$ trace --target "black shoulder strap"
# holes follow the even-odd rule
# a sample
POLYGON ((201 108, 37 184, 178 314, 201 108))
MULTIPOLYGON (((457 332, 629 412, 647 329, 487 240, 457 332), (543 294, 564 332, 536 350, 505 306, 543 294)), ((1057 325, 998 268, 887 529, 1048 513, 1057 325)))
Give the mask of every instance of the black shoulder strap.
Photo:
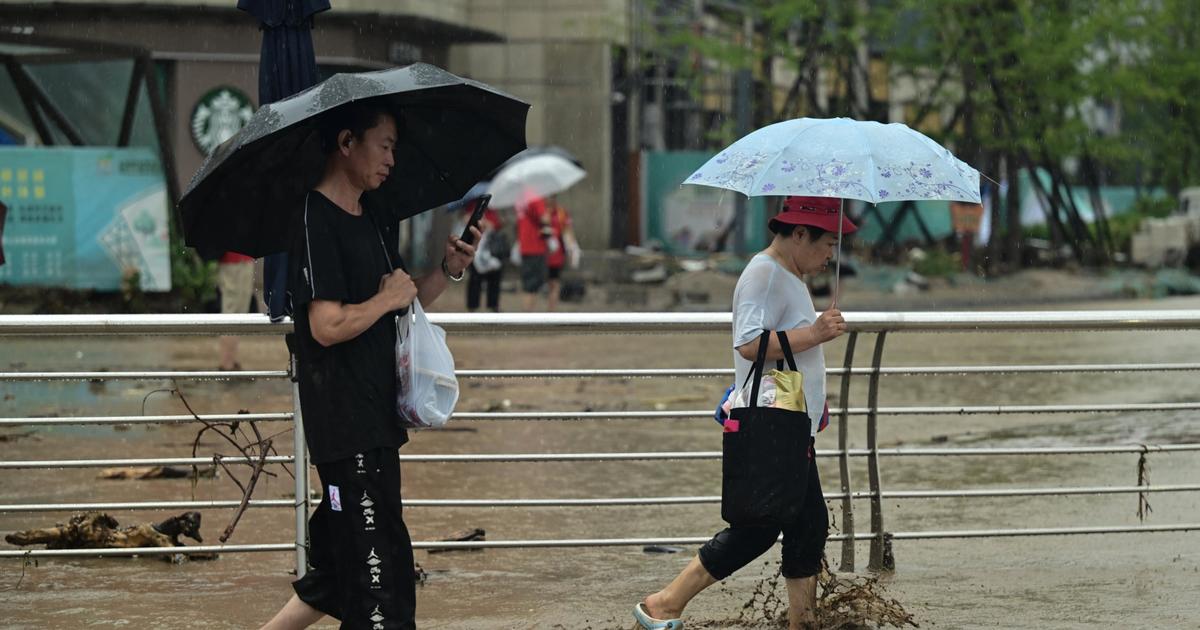
MULTIPOLYGON (((756 407, 767 350, 769 345, 770 331, 764 331, 760 337, 760 341, 756 359, 747 376, 747 380, 752 380, 751 396, 749 402, 749 407, 756 407)), ((743 383, 742 389, 745 388, 746 383, 743 383)))
MULTIPOLYGON (((797 371, 796 362, 785 331, 780 330, 776 333, 787 364, 792 371, 797 371)), ((782 370, 782 361, 778 362, 780 368, 778 369, 782 370)))
POLYGON ((382 249, 389 266, 389 271, 393 271, 397 268, 393 261, 383 236, 383 232, 380 228, 377 219, 372 211, 365 202, 362 204, 364 215, 365 213, 375 229, 382 249))

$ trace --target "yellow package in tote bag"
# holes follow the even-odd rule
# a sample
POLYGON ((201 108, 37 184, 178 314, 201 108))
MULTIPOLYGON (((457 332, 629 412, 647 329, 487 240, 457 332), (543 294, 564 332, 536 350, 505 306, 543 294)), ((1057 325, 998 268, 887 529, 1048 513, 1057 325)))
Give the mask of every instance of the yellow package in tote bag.
POLYGON ((776 369, 769 372, 768 376, 773 379, 775 386, 775 392, 774 407, 794 411, 807 412, 807 408, 803 385, 803 374, 798 371, 776 369))

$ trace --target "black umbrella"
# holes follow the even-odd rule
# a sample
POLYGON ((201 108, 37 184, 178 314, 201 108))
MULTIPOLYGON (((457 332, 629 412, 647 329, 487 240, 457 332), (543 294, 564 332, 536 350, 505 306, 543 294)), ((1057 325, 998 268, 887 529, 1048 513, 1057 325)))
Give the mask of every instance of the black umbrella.
MULTIPOLYGON (((311 35, 314 14, 331 9, 328 0, 239 0, 238 8, 252 14, 259 22, 263 33, 259 69, 259 104, 271 103, 295 94, 317 83, 317 63, 311 35)), ((288 266, 286 252, 267 256, 264 262, 264 291, 268 312, 272 319, 282 318, 286 313, 287 272, 288 266)))
POLYGON ((525 146, 525 126, 528 104, 483 84, 454 75, 432 65, 418 63, 403 68, 355 74, 341 73, 295 96, 260 108, 241 130, 212 153, 192 179, 178 206, 187 245, 232 250, 256 257, 287 250, 289 218, 300 209, 304 195, 319 181, 325 162, 318 134, 319 115, 347 102, 370 99, 392 110, 397 116, 400 137, 396 147, 396 167, 381 188, 370 193, 379 207, 388 209, 396 221, 460 198, 474 183, 525 146))

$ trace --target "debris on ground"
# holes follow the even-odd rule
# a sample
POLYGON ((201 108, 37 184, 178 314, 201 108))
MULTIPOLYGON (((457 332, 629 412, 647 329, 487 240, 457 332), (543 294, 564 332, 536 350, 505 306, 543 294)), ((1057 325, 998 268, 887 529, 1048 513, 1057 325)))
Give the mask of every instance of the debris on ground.
POLYGON ((20 432, 0 433, 0 442, 14 442, 18 440, 27 438, 40 439, 33 430, 28 430, 26 431, 20 432))
POLYGON ((643 553, 673 554, 681 552, 685 549, 683 547, 663 545, 647 545, 643 547, 643 553))
POLYGON ((151 479, 202 478, 215 478, 217 474, 217 468, 211 466, 203 468, 197 468, 195 472, 189 468, 166 466, 147 466, 143 467, 127 467, 107 468, 103 469, 97 474, 97 478, 110 480, 151 479))
MULTIPOLYGON (((445 537, 439 539, 439 541, 446 542, 486 541, 486 534, 484 529, 480 528, 467 528, 452 533, 445 537)), ((425 550, 429 553, 440 553, 452 551, 479 551, 481 548, 438 547, 425 550)))
POLYGON ((424 568, 418 563, 414 563, 414 580, 417 585, 424 586, 428 579, 428 574, 424 568))
POLYGON ((104 512, 88 512, 76 514, 65 524, 59 523, 52 527, 15 532, 5 536, 5 542, 20 546, 43 544, 49 549, 145 548, 150 547, 186 547, 179 537, 185 536, 199 543, 204 542, 200 533, 201 513, 194 511, 189 511, 156 523, 139 524, 122 528, 115 518, 104 512))
MULTIPOLYGON (((826 565, 818 576, 817 607, 817 628, 824 630, 851 630, 885 628, 919 627, 911 614, 896 600, 885 596, 879 577, 855 574, 834 574, 826 565)), ((766 629, 787 628, 788 604, 784 579, 777 569, 772 576, 760 580, 751 596, 733 619, 711 621, 697 620, 688 622, 689 628, 757 628, 766 629)))

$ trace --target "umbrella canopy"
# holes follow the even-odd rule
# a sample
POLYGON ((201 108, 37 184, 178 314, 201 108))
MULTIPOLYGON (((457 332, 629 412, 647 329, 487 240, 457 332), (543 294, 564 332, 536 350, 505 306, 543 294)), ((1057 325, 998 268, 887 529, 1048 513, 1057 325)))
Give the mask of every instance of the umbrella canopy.
MULTIPOLYGON (((488 192, 491 185, 491 178, 507 167, 518 162, 531 157, 548 154, 562 157, 581 169, 583 168, 581 161, 565 148, 555 145, 530 147, 518 153, 507 160, 490 174, 488 178, 476 183, 463 197, 447 206, 451 210, 458 210, 465 206, 468 202, 483 194, 488 192)), ((489 204, 498 208, 493 202, 489 204)))
POLYGON ((352 101, 372 99, 396 114, 400 135, 395 151, 396 167, 381 188, 370 193, 379 207, 388 209, 395 221, 459 198, 472 185, 505 160, 525 147, 525 120, 530 105, 478 82, 461 78, 432 65, 418 63, 406 67, 367 73, 341 73, 297 95, 259 108, 246 126, 212 153, 196 173, 178 205, 186 242, 189 246, 220 248, 257 256, 286 251, 291 214, 299 211, 304 194, 318 182, 326 163, 317 130, 320 114, 352 101))
POLYGON ((463 209, 469 203, 487 192, 490 185, 490 181, 480 181, 474 185, 459 199, 450 203, 446 206, 447 210, 456 211, 463 209))
POLYGON ((936 199, 980 203, 979 172, 955 157, 946 149, 924 135, 900 123, 885 124, 844 118, 824 119, 801 118, 777 123, 750 133, 716 155, 688 178, 685 183, 730 189, 749 196, 770 195, 794 195, 851 198, 872 202, 936 199))
POLYGON ((488 191, 492 196, 491 205, 495 207, 506 207, 514 205, 525 196, 530 195, 542 197, 557 194, 566 190, 586 176, 586 171, 567 158, 555 153, 541 153, 519 160, 515 160, 500 170, 492 181, 488 191))
POLYGON ((560 146, 554 145, 545 145, 543 146, 533 146, 526 149, 515 155, 503 164, 498 171, 519 161, 532 157, 542 155, 555 155, 563 158, 569 161, 579 168, 583 168, 582 162, 572 153, 568 150, 560 146))

